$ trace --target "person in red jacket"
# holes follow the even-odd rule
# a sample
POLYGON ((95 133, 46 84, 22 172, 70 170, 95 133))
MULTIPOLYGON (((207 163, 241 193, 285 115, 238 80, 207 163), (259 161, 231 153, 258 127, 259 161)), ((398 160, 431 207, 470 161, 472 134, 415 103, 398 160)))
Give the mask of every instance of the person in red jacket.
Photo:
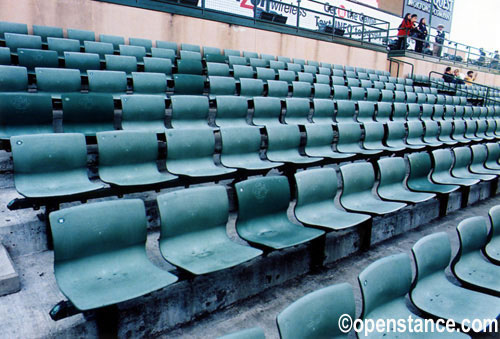
POLYGON ((406 39, 407 37, 410 33, 410 31, 413 27, 413 25, 410 12, 409 14, 408 12, 407 15, 406 13, 402 22, 398 28, 398 35, 397 48, 398 50, 402 50, 406 49, 406 39))

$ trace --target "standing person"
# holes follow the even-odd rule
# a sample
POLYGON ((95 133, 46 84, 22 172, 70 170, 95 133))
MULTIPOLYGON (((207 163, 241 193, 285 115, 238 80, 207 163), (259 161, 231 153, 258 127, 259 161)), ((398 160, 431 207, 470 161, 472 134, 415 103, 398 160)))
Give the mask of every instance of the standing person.
POLYGON ((499 52, 500 51, 496 50, 492 60, 490 64, 491 68, 497 69, 498 67, 500 56, 499 57, 499 52))
POLYGON ((471 85, 472 85, 475 80, 476 80, 477 74, 473 74, 475 73, 473 71, 469 71, 468 70, 467 75, 464 80, 465 80, 466 84, 471 85))
POLYGON ((428 34, 425 18, 422 18, 419 23, 417 30, 417 38, 415 47, 415 51, 418 53, 422 53, 423 48, 425 41, 426 38, 428 34))
POLYGON ((443 30, 444 26, 440 24, 437 28, 437 34, 435 38, 435 41, 433 49, 434 51, 434 56, 440 57, 441 55, 442 50, 445 37, 445 33, 443 30))
POLYGON ((478 63, 481 67, 482 66, 485 64, 485 57, 486 53, 485 53, 483 48, 481 48, 479 49, 480 57, 478 59, 478 63))
POLYGON ((407 37, 410 33, 411 28, 413 27, 411 21, 411 14, 407 12, 404 17, 402 22, 399 27, 398 32, 397 50, 402 50, 406 49, 406 41, 407 37))

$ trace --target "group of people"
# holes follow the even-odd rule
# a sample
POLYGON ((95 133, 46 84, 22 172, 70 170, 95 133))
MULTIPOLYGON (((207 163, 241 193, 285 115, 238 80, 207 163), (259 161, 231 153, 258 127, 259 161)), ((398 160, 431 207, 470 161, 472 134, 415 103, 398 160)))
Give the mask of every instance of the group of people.
POLYGON ((466 76, 465 76, 461 73, 459 69, 455 69, 452 73, 452 68, 450 67, 446 67, 445 71, 442 77, 445 82, 450 83, 462 84, 466 84, 470 85, 471 84, 476 80, 477 74, 476 74, 472 71, 468 71, 466 76))
POLYGON ((431 54, 437 56, 441 56, 442 49, 445 38, 445 32, 443 31, 444 25, 438 25, 437 29, 437 33, 435 37, 435 41, 432 52, 429 48, 429 43, 426 42, 427 35, 429 34, 427 27, 425 18, 421 18, 417 24, 418 18, 417 14, 408 13, 404 16, 403 20, 398 29, 398 34, 397 49, 402 50, 406 50, 407 40, 408 38, 412 38, 416 40, 415 47, 415 52, 431 54))

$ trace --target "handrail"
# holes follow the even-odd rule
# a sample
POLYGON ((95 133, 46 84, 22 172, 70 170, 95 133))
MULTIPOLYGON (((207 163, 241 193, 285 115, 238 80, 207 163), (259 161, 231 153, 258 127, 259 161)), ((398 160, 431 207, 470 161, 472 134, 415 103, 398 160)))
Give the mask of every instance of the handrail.
POLYGON ((396 59, 389 57, 388 59, 390 63, 389 66, 389 71, 391 74, 392 67, 392 63, 394 62, 398 65, 397 72, 397 76, 399 77, 400 64, 398 63, 402 63, 407 64, 411 66, 411 71, 410 75, 412 79, 413 78, 414 70, 414 64, 402 60, 396 59))

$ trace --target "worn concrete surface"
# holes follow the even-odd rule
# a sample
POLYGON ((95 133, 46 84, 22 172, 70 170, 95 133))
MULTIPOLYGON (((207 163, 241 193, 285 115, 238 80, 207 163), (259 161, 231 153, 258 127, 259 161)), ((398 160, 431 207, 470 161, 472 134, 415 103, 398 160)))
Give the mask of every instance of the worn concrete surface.
POLYGON ((0 296, 1 296, 17 292, 20 288, 20 283, 19 276, 15 269, 11 260, 4 246, 0 244, 0 296))

